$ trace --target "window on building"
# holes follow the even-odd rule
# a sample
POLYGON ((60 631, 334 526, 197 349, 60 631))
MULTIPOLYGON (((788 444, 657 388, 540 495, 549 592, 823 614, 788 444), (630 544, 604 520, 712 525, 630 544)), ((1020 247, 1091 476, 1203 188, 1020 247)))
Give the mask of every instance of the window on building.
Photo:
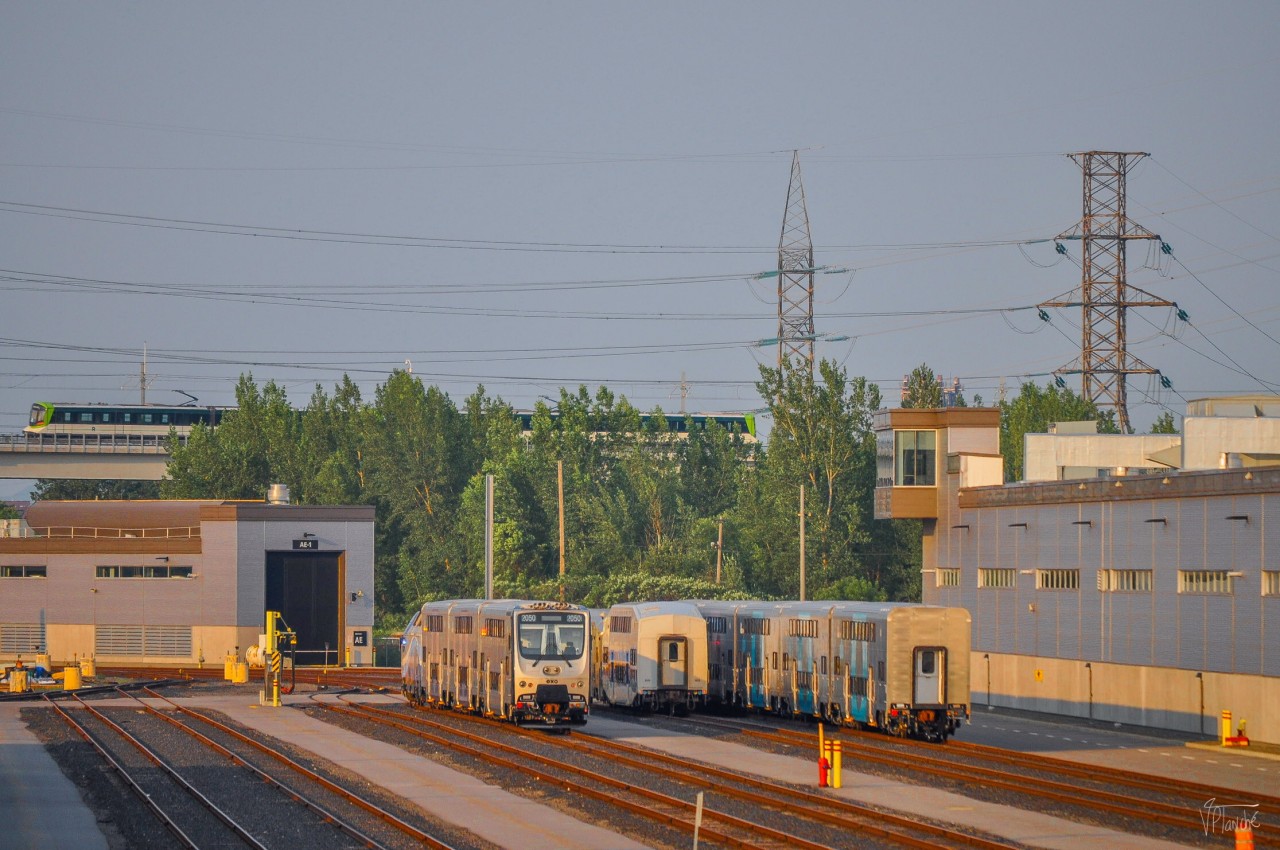
POLYGON ((1151 570, 1125 570, 1099 570, 1098 575, 1098 590, 1105 592, 1150 592, 1153 587, 1153 575, 1151 570))
POLYGON ((936 486, 936 431, 895 431, 895 486, 936 486))
POLYGON ((1263 571, 1262 576, 1262 595, 1267 596, 1280 596, 1280 571, 1263 571))
POLYGON ((1078 590, 1080 586, 1078 569, 1042 569, 1036 571, 1037 590, 1078 590))
POLYGON ((13 566, 0 566, 0 578, 47 578, 47 566, 41 565, 15 565, 13 566))
POLYGON ((960 569, 938 569, 936 574, 937 584, 938 587, 960 587, 960 569))
POLYGON ((161 565, 155 566, 147 565, 143 566, 125 565, 101 565, 96 567, 95 576, 100 579, 162 579, 175 578, 190 579, 193 574, 193 567, 189 565, 161 565))
POLYGON ((1011 568, 979 568, 978 573, 978 588, 992 588, 999 589, 1014 588, 1016 584, 1016 571, 1011 568))
POLYGON ((1233 578, 1226 570, 1180 570, 1178 593, 1215 594, 1233 594, 1233 578))

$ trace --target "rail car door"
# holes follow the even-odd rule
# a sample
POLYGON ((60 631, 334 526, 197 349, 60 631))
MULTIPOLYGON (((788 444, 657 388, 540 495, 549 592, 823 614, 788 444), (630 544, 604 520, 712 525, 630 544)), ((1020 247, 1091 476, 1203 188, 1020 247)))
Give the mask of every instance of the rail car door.
POLYGON ((946 658, 944 649, 935 647, 917 647, 914 652, 914 704, 919 705, 940 705, 945 703, 945 680, 946 658))
POLYGON ((658 686, 664 688, 688 688, 688 652, 687 641, 685 637, 666 636, 658 638, 658 686))

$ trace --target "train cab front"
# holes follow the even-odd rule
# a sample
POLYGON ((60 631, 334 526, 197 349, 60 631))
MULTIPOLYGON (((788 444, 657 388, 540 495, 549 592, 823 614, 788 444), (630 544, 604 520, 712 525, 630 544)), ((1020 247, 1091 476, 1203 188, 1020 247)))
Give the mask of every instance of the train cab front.
POLYGON ((551 727, 566 727, 585 724, 588 712, 589 662, 589 638, 585 611, 563 609, 549 605, 538 610, 520 612, 518 619, 518 638, 516 700, 513 706, 513 719, 518 723, 528 723, 551 727))

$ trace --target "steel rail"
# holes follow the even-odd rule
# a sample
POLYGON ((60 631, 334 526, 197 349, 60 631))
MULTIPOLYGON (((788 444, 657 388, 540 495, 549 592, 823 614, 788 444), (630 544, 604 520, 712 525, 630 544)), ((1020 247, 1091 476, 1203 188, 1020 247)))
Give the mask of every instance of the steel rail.
POLYGON ((212 814, 247 845, 258 850, 268 850, 263 844, 226 812, 196 788, 176 770, 138 738, 73 693, 72 698, 84 709, 134 747, 146 758, 158 767, 175 783, 212 814))
POLYGON ((92 746, 122 780, 133 794, 139 798, 142 802, 170 833, 174 835, 183 846, 194 850, 198 850, 198 846, 141 786, 125 768, 88 732, 87 728, 71 717, 69 713, 47 694, 44 698, 62 718, 66 722, 87 742, 92 746))
MULTIPOLYGON (((503 769, 519 771, 545 782, 545 768, 559 770, 579 780, 572 790, 600 802, 625 809, 635 815, 660 822, 690 834, 695 830, 694 818, 696 806, 692 803, 575 767, 553 759, 473 735, 445 725, 419 721, 448 733, 448 738, 375 714, 318 701, 319 706, 336 713, 391 727, 503 769), (542 767, 533 767, 460 742, 459 737, 531 762, 542 767), (617 791, 642 797, 647 803, 629 801, 616 796, 617 791), (583 784, 583 780, 604 785, 615 793, 601 791, 583 784)), ((703 817, 770 841, 782 848, 804 848, 808 850, 830 850, 828 846, 805 840, 704 807, 703 817)), ((758 844, 703 825, 699 831, 703 839, 747 850, 766 850, 767 845, 758 844)))
MULTIPOLYGON (((326 823, 375 850, 388 850, 385 846, 339 816, 254 765, 204 734, 149 704, 137 696, 121 690, 120 693, 135 700, 149 713, 180 729, 239 766, 244 768, 265 783, 277 788, 292 799, 319 816, 326 823)), ((172 701, 159 696, 172 705, 172 701)), ((148 691, 155 697, 155 691, 148 691)))
POLYGON ((287 756, 216 720, 179 704, 147 688, 149 695, 170 703, 178 711, 212 726, 278 761, 319 784, 367 812, 379 818, 434 850, 457 850, 452 846, 432 835, 402 820, 396 816, 291 759, 287 756))
MULTIPOLYGON (((1189 815, 1185 808, 1161 802, 1036 777, 1019 775, 973 765, 959 765, 932 757, 909 753, 898 753, 878 747, 844 740, 844 754, 856 754, 864 760, 891 767, 908 768, 942 778, 968 783, 980 777, 986 786, 1024 795, 1033 795, 1069 805, 1091 807, 1130 818, 1135 817, 1164 825, 1201 831, 1204 827, 1199 811, 1189 815)), ((795 746, 810 747, 816 742, 816 735, 792 730, 766 731, 719 723, 699 718, 695 722, 733 729, 747 736, 795 746)))
MULTIPOLYGON (((1003 850, 1015 845, 921 822, 915 819, 860 804, 856 802, 800 790, 774 783, 755 775, 741 773, 701 763, 695 763, 652 750, 588 735, 588 740, 557 738, 556 744, 647 771, 655 771, 653 762, 671 765, 673 769, 657 768, 658 772, 671 779, 711 788, 720 793, 753 803, 774 807, 784 802, 778 796, 812 807, 799 814, 829 825, 862 829, 883 838, 916 847, 935 848, 940 840, 985 850, 1003 850), (725 781, 752 785, 767 790, 773 797, 748 790, 723 786, 689 775, 693 769, 725 781), (851 816, 890 823, 898 829, 927 834, 930 838, 924 839, 876 824, 849 821, 851 816), (610 750, 610 755, 604 756, 598 750, 610 750), (817 811, 815 807, 823 807, 829 811, 817 811)), ((369 706, 360 706, 365 710, 400 717, 405 715, 369 706)), ((538 736, 540 731, 520 729, 521 735, 538 736)), ((471 717, 478 722, 497 722, 471 717)))

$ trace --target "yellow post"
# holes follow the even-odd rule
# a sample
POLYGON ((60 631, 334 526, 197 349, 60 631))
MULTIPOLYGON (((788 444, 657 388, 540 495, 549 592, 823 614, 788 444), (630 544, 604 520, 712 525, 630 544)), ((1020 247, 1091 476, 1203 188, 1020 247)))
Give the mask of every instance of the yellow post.
POLYGON ((842 788, 841 768, 842 764, 842 742, 837 740, 832 743, 833 751, 833 755, 831 761, 831 787, 836 788, 842 788))
POLYGON ((11 669, 9 673, 9 689, 11 693, 22 693, 26 692, 28 688, 27 673, 26 669, 11 669))
POLYGON ((69 666, 64 669, 63 688, 67 691, 78 690, 82 685, 81 673, 79 666, 69 666))
POLYGON ((279 612, 269 611, 266 614, 266 635, 267 641, 266 652, 267 658, 266 675, 270 683, 270 706, 277 707, 281 706, 279 677, 280 673, 280 655, 278 649, 278 635, 276 622, 279 612))
POLYGON ((237 655, 229 651, 224 658, 224 679, 227 681, 232 681, 234 676, 237 659, 237 655))
POLYGON ((819 756, 821 759, 825 754, 825 750, 824 727, 822 723, 818 723, 818 742, 819 756))
POLYGON ((92 678, 96 676, 96 660, 91 657, 79 659, 79 667, 83 678, 92 678))
POLYGON ((1223 710, 1221 714, 1220 746, 1226 746, 1227 738, 1231 736, 1231 722, 1232 716, 1230 710, 1223 710))

